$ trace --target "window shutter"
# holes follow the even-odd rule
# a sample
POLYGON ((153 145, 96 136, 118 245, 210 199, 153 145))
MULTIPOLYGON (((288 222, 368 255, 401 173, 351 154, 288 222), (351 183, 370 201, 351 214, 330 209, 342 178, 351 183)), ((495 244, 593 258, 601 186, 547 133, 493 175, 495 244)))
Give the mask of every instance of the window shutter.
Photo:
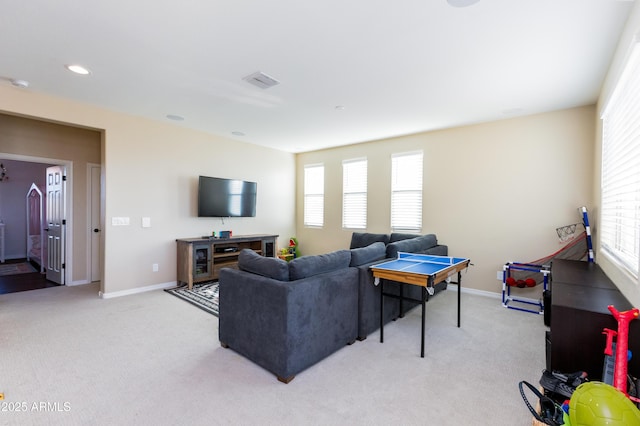
POLYGON ((422 226, 422 192, 423 170, 423 152, 419 152, 405 153, 392 155, 391 214, 391 227, 392 231, 402 231, 421 232, 422 226))
POLYGON ((623 72, 605 109, 603 115, 601 197, 601 221, 600 238, 603 251, 623 268, 637 278, 640 264, 640 48, 637 42, 623 72))
POLYGON ((367 159, 361 159, 347 160, 343 161, 343 228, 358 229, 365 229, 367 224, 367 159))
POLYGON ((324 223, 324 165, 309 165, 304 167, 304 225, 311 227, 322 227, 324 223))

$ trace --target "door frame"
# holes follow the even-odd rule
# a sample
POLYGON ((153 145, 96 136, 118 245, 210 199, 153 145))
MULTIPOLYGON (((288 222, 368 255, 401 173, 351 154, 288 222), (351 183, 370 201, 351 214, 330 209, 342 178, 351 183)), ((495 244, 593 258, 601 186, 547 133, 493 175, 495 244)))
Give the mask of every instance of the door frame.
MULTIPOLYGON (((56 165, 65 168, 67 178, 65 194, 64 198, 67 223, 73 223, 73 182, 74 184, 73 174, 72 161, 42 157, 4 153, 0 153, 3 159, 11 160, 56 165)), ((74 285, 72 280, 73 260, 73 238, 65 238, 65 258, 64 279, 65 285, 74 285)))
POLYGON ((86 269, 88 282, 94 282, 93 278, 95 273, 93 266, 96 261, 98 265, 98 281, 102 281, 102 275, 103 265, 101 253, 104 252, 103 240, 104 226, 102 219, 102 209, 103 199, 102 201, 103 187, 102 168, 101 164, 95 163, 87 163, 87 200, 89 207, 87 210, 87 248, 90 253, 86 260, 87 264, 86 269), (93 252, 93 219, 92 215, 98 213, 99 242, 98 254, 93 252), (95 194, 92 169, 99 169, 99 178, 97 192, 95 194), (93 206, 93 197, 97 197, 97 212, 93 212, 91 206, 93 206))

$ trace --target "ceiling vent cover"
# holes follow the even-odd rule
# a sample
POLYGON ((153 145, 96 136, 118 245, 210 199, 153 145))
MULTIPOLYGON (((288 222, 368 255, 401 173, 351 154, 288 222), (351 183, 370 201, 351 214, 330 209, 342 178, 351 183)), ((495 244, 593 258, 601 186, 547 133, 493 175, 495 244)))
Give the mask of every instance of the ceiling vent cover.
POLYGON ((267 89, 276 85, 280 83, 280 82, 269 76, 259 71, 242 78, 246 81, 262 89, 267 89))

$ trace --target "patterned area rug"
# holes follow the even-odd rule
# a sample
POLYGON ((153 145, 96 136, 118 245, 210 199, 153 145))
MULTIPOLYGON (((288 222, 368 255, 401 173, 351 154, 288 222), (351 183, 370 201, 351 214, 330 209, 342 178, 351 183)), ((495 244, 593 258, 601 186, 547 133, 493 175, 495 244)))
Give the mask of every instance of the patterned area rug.
POLYGON ((12 275, 36 272, 35 268, 29 263, 24 262, 22 263, 4 264, 0 264, 0 276, 12 275))
POLYGON ((194 284, 192 290, 189 290, 186 284, 177 288, 167 289, 165 291, 188 302, 213 315, 218 316, 219 295, 218 282, 209 282, 194 284))

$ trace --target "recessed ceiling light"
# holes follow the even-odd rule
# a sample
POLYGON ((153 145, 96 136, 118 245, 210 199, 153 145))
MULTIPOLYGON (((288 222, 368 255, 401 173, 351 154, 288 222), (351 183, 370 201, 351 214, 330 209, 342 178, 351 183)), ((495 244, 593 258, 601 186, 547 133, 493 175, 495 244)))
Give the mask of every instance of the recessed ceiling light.
POLYGON ((480 0, 447 0, 448 4, 453 7, 467 7, 472 5, 478 2, 480 0))
POLYGON ((178 121, 183 121, 184 119, 184 117, 177 115, 173 114, 169 114, 165 117, 171 120, 178 121))
POLYGON ((19 79, 14 79, 10 80, 12 85, 16 87, 23 88, 28 88, 29 86, 29 82, 25 80, 19 79))
POLYGON ((87 75, 91 72, 86 68, 80 65, 74 64, 70 64, 72 65, 65 65, 65 68, 75 73, 83 75, 87 75))
POLYGON ((245 136, 245 133, 244 133, 240 131, 233 131, 232 134, 236 136, 245 136))

